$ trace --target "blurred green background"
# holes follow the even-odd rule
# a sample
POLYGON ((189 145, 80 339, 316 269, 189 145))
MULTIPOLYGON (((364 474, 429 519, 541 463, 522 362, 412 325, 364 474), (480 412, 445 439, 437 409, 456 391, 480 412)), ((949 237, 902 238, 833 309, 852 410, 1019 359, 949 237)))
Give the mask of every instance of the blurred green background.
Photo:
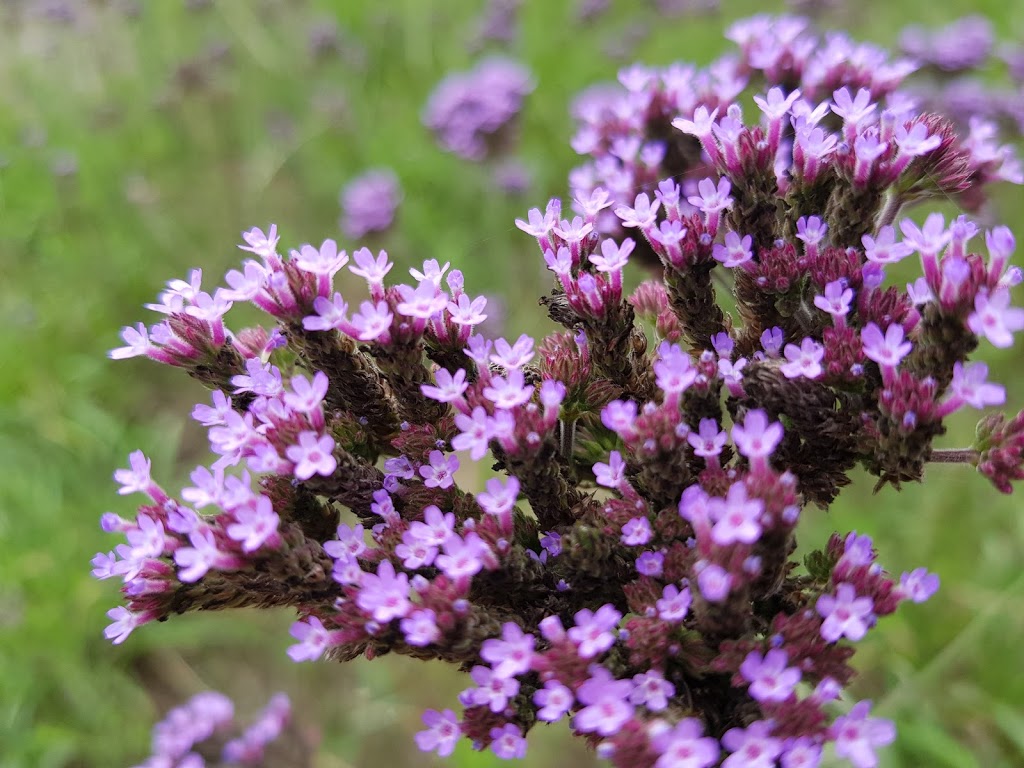
MULTIPOLYGON (((106 610, 119 602, 116 584, 91 581, 88 559, 115 544, 96 524, 105 509, 132 516, 132 501, 117 496, 110 475, 136 447, 153 457, 155 476, 175 491, 207 453, 204 436, 186 416, 205 392, 179 372, 143 361, 111 362, 105 356, 122 326, 150 317, 142 307, 171 279, 201 265, 211 286, 241 258, 234 246, 242 229, 277 222, 285 247, 339 237, 338 193, 343 183, 369 167, 389 166, 400 178, 404 197, 395 229, 366 243, 386 248, 403 268, 433 256, 463 269, 472 290, 504 297, 510 331, 542 328, 535 299, 547 281, 533 243, 511 221, 564 189, 571 165, 569 99, 584 86, 611 79, 625 62, 709 61, 726 46, 720 32, 728 21, 755 12, 784 10, 782 3, 726 2, 720 11, 662 19, 650 3, 613 1, 608 12, 592 24, 573 22, 575 2, 527 0, 519 11, 520 33, 506 49, 531 67, 538 85, 523 114, 520 154, 534 176, 530 193, 518 198, 494 190, 491 170, 440 152, 419 120, 427 95, 448 70, 468 68, 479 56, 480 0, 266 0, 98 2, 35 2, 0 1, 0 345, 0 767, 128 766, 148 755, 149 729, 162 710, 203 687, 219 688, 251 712, 275 689, 290 693, 302 725, 323 738, 319 766, 428 765, 412 741, 423 707, 449 707, 463 683, 449 671, 396 658, 342 665, 293 665, 287 658, 289 614, 190 616, 140 630, 119 648, 101 639, 106 610)), ((856 692, 900 724, 899 742, 884 755, 883 766, 1024 767, 1024 520, 1017 498, 1003 497, 966 467, 934 467, 923 486, 871 495, 872 479, 861 475, 829 513, 807 510, 803 542, 821 542, 831 529, 869 531, 891 571, 925 565, 941 574, 943 589, 928 605, 906 607, 861 644, 856 692)), ((1024 3, 891 0, 833 5, 822 22, 848 28, 855 36, 891 45, 905 23, 942 24, 968 11, 987 13, 1004 41, 1024 36, 1024 3)), ((592 761, 560 725, 531 733, 530 766, 587 765, 592 761)), ((986 345, 982 350, 1008 388, 1010 406, 1024 405, 1024 364, 1015 348, 997 353, 986 345)), ((994 202, 998 218, 1015 226, 1024 195, 1010 188, 994 202)), ((973 423, 969 415, 955 420, 943 446, 968 444, 973 423)), ((483 767, 500 762, 461 745, 451 765, 483 767)))

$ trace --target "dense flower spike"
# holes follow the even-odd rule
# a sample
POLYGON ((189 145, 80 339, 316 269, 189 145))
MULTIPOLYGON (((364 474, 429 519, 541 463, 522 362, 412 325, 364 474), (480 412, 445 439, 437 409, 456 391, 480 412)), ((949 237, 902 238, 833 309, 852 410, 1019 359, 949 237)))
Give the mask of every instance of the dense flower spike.
MULTIPOLYGON (((895 577, 883 569, 868 535, 835 536, 800 565, 791 561, 800 517, 832 502, 858 464, 891 485, 920 480, 928 461, 969 462, 1004 491, 1024 475, 1024 416, 986 415, 969 450, 936 448, 949 413, 1001 405, 1007 396, 982 363, 967 361, 981 339, 1005 348, 1024 325, 1024 311, 1012 306, 1014 239, 1003 226, 982 234, 969 218, 901 218, 903 208, 992 179, 995 165, 979 172, 979 150, 941 118, 915 111, 893 93, 909 66, 838 35, 818 41, 799 19, 757 17, 729 31, 742 55, 709 68, 629 69, 620 78, 630 97, 614 104, 584 104, 577 150, 607 154, 599 167, 575 174, 575 214, 553 200, 516 221, 553 273, 543 306, 562 330, 542 340, 483 337, 487 300, 465 291, 462 273, 432 259, 410 272, 412 282, 385 286, 390 258, 325 242, 279 255, 277 229, 247 231, 241 249, 254 256, 209 295, 198 272, 169 284, 155 308, 163 322, 127 328, 113 357, 145 356, 183 369, 215 391, 195 412, 217 457, 176 497, 157 484, 141 451, 114 475, 122 492, 145 495, 135 521, 104 515, 103 527, 127 540, 92 561, 97 578, 121 577, 126 606, 111 610, 107 637, 119 644, 140 626, 189 610, 289 605, 299 610, 289 654, 295 661, 344 660, 393 652, 457 664, 473 682, 458 698, 463 712, 430 710, 416 739, 421 749, 448 756, 461 736, 504 759, 523 757, 535 722, 562 720, 618 768, 817 766, 826 747, 856 766, 875 765, 875 750, 893 739, 893 724, 868 717, 869 702, 838 702, 852 676, 852 647, 903 601, 923 602, 938 589, 938 577, 921 568, 895 577), (250 301, 273 317, 275 329, 227 330, 222 315, 239 301, 250 301), (623 296, 623 270, 643 254, 661 265, 664 277, 623 296), (886 268, 916 253, 923 276, 904 290, 886 284, 886 268), (738 98, 754 76, 774 84, 756 94, 756 122, 746 121, 738 98), (366 296, 335 293, 334 277, 344 266, 367 282, 366 296)), ((476 127, 458 139, 482 151, 476 127)))

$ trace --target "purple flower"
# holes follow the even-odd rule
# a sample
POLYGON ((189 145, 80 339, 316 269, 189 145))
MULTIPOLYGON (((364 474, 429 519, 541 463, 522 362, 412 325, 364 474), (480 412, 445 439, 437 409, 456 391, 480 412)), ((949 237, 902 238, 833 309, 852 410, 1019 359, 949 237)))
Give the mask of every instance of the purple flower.
POLYGON ((340 199, 342 210, 341 228, 349 238, 363 238, 368 233, 385 231, 391 226, 401 197, 397 176, 388 168, 368 171, 352 180, 342 189, 340 199))
POLYGON ((641 193, 636 196, 633 207, 623 206, 616 208, 614 214, 622 220, 622 226, 628 228, 648 228, 654 225, 661 202, 657 200, 652 205, 649 196, 645 193, 641 193))
POLYGON ((452 753, 461 731, 456 715, 451 709, 445 709, 442 713, 429 708, 422 716, 423 723, 427 726, 427 730, 417 732, 414 738, 419 749, 424 752, 436 751, 439 756, 446 757, 452 753))
POLYGON ((896 592, 915 603, 924 603, 939 590, 940 583, 938 575, 930 573, 924 568, 918 568, 908 573, 904 572, 901 576, 896 592))
POLYGON ((813 300, 816 307, 836 318, 843 318, 848 314, 853 297, 853 290, 847 287, 845 280, 841 279, 829 283, 825 286, 824 295, 816 295, 813 300))
POLYGON ((696 379, 698 372, 692 363, 690 357, 675 344, 665 342, 658 348, 659 358, 653 366, 658 387, 668 395, 684 393, 696 379))
POLYGON ((480 654, 483 659, 492 665, 495 675, 502 677, 509 677, 523 674, 529 670, 532 662, 535 639, 533 635, 524 633, 518 625, 512 622, 506 622, 502 628, 502 639, 492 638, 483 641, 480 654))
POLYGON ((512 346, 503 338, 498 338, 494 345, 495 353, 490 355, 490 361, 505 368, 509 371, 522 368, 534 357, 534 339, 528 335, 522 334, 512 346))
POLYGON ((973 333, 988 339, 990 343, 999 348, 1007 348, 1013 345, 1013 333, 1024 329, 1024 309, 1009 307, 1010 293, 1007 288, 998 287, 990 294, 980 291, 975 298, 974 310, 967 318, 967 325, 973 333))
POLYGON ((334 559, 360 557, 367 549, 364 539, 364 530, 362 525, 358 524, 353 528, 341 523, 336 530, 336 540, 329 540, 323 544, 324 551, 334 559))
POLYGON ((712 604, 722 602, 727 598, 731 588, 733 577, 727 571, 717 564, 709 564, 700 571, 697 576, 698 587, 703 598, 712 604))
POLYGON ((645 551, 638 556, 635 562, 636 571, 642 575, 654 577, 659 577, 662 573, 663 569, 664 555, 658 552, 645 551))
POLYGON ((745 729, 735 728, 729 730, 722 736, 722 745, 732 753, 722 764, 722 768, 774 768, 776 759, 782 752, 782 741, 770 736, 771 724, 764 721, 756 721, 745 729))
POLYGON ((718 546, 726 546, 739 542, 746 544, 753 544, 760 538, 762 530, 759 520, 764 508, 763 502, 759 499, 748 499, 744 482, 735 482, 729 489, 727 496, 724 500, 718 497, 712 497, 709 501, 709 508, 712 519, 717 520, 712 530, 712 539, 718 546))
POLYGON ((400 621, 400 628, 408 644, 412 646, 423 647, 436 642, 441 638, 441 632, 436 623, 436 615, 434 611, 429 609, 417 609, 400 621))
POLYGON ((424 485, 429 488, 439 488, 443 490, 452 487, 454 483, 454 474, 459 468, 459 459, 453 455, 446 455, 438 450, 432 450, 429 455, 429 464, 420 466, 418 472, 424 479, 424 485))
POLYGON ((894 368, 911 351, 912 345, 909 341, 904 343, 904 330, 902 325, 895 323, 889 325, 884 336, 878 326, 873 323, 869 323, 861 330, 861 339, 863 344, 864 354, 884 368, 894 368))
POLYGON ((409 286, 402 285, 398 286, 402 299, 395 307, 398 312, 407 317, 426 320, 447 308, 448 300, 445 294, 440 292, 437 286, 428 279, 422 281, 414 290, 409 286))
POLYGON ((723 430, 719 430, 718 422, 712 418, 705 418, 700 420, 698 432, 691 431, 687 436, 687 441, 693 447, 695 455, 704 458, 718 456, 728 439, 728 434, 723 430))
POLYGON ((471 415, 459 413, 455 417, 455 425, 461 430, 461 434, 452 439, 451 444, 455 450, 469 450, 471 459, 478 462, 488 450, 488 444, 492 436, 492 421, 482 406, 476 406, 471 415))
POLYGON ((370 614, 375 621, 386 623, 396 618, 400 618, 408 614, 410 609, 408 576, 404 573, 396 573, 391 561, 385 560, 379 564, 376 575, 367 573, 363 576, 356 602, 360 608, 370 614))
POLYGON ((652 530, 649 521, 644 517, 633 518, 623 525, 620 539, 622 543, 628 546, 642 546, 650 541, 652 534, 652 530))
POLYGON ((747 412, 742 425, 738 424, 734 425, 731 432, 733 441, 740 453, 750 460, 765 459, 771 456, 783 437, 783 428, 780 422, 768 422, 768 415, 762 410, 756 409, 747 412))
POLYGON ((602 736, 614 735, 633 716, 634 706, 628 701, 634 685, 630 680, 616 680, 606 668, 594 664, 590 669, 591 677, 581 685, 576 694, 581 704, 586 705, 574 717, 572 721, 573 728, 584 733, 596 733, 602 736))
POLYGON ((477 495, 477 501, 485 513, 501 517, 511 511, 517 500, 520 488, 519 480, 513 476, 509 476, 503 484, 501 478, 492 478, 487 481, 484 492, 477 495))
POLYGON ((487 315, 482 312, 488 300, 485 296, 480 296, 475 299, 471 300, 467 294, 461 294, 456 302, 449 302, 447 308, 452 322, 458 325, 471 326, 477 325, 487 320, 487 315))
POLYGON ((880 228, 877 239, 868 234, 862 235, 862 241, 866 258, 870 261, 881 265, 896 263, 913 253, 913 248, 904 243, 897 243, 895 239, 895 229, 891 225, 880 228))
POLYGON ((867 717, 871 707, 870 701, 857 702, 848 715, 838 717, 833 724, 830 732, 835 741, 836 756, 848 759, 855 768, 876 768, 878 760, 874 749, 892 743, 895 739, 896 731, 892 721, 867 717))
POLYGON ((107 626, 104 631, 104 636, 114 644, 120 644, 124 642, 133 630, 149 620, 143 612, 133 613, 123 606, 118 606, 106 612, 107 617, 111 619, 113 623, 107 626))
POLYGON ((371 286, 382 284, 385 276, 391 271, 393 264, 389 261, 387 251, 381 250, 375 259, 370 250, 364 247, 353 253, 353 264, 349 266, 349 271, 353 274, 364 278, 371 286))
POLYGON ((608 650, 613 644, 615 640, 614 631, 623 615, 611 605, 607 604, 602 606, 595 612, 588 609, 582 609, 574 615, 575 627, 568 629, 568 636, 577 646, 580 657, 587 659, 592 658, 608 650))
POLYGON ((866 535, 859 535, 854 531, 849 534, 844 543, 844 549, 841 561, 853 566, 861 566, 870 565, 875 559, 875 555, 872 539, 866 535))
POLYGON ((192 583, 202 579, 211 568, 222 569, 230 569, 238 567, 242 564, 237 558, 219 550, 214 532, 210 527, 204 526, 191 532, 189 536, 191 547, 179 547, 174 554, 174 561, 179 566, 178 579, 185 583, 192 583))
POLYGON ((516 678, 501 676, 488 667, 477 665, 471 670, 470 675, 478 688, 468 690, 468 694, 473 704, 480 706, 487 706, 493 712, 497 713, 501 712, 508 706, 509 700, 517 695, 521 684, 516 678))
POLYGON ((295 465, 293 473, 298 480, 308 480, 314 475, 321 475, 325 477, 332 475, 337 467, 337 461, 333 455, 335 444, 333 439, 328 435, 319 435, 315 432, 307 430, 300 433, 298 437, 298 444, 290 446, 286 449, 286 455, 295 465))
POLYGON ((527 402, 533 395, 534 387, 524 383, 524 373, 519 369, 510 370, 507 378, 500 376, 493 376, 489 386, 483 387, 483 395, 499 409, 512 409, 527 402))
POLYGON ((740 667, 739 673, 750 683, 749 692, 754 699, 760 702, 780 702, 789 698, 802 675, 797 667, 787 667, 788 657, 787 653, 779 647, 768 651, 763 657, 760 651, 754 650, 747 655, 740 667))
POLYGON ((653 712, 658 712, 667 708, 669 698, 675 694, 675 688, 671 682, 667 681, 661 673, 653 669, 643 673, 634 675, 632 680, 634 687, 629 696, 630 703, 639 706, 643 706, 653 712))
POLYGON ((668 623, 680 623, 688 613, 692 600, 691 594, 688 586, 684 586, 681 590, 673 584, 669 584, 664 587, 661 598, 657 600, 656 605, 659 618, 668 623))
POLYGON ((728 268, 734 268, 753 260, 753 239, 751 235, 747 235, 741 238, 735 231, 728 231, 725 236, 725 245, 715 244, 713 248, 713 258, 728 268))
POLYGON ((625 481, 625 477, 626 465, 618 451, 611 451, 609 455, 609 463, 598 462, 593 465, 593 470, 596 482, 600 485, 609 488, 618 489, 625 481))
POLYGON ((311 414, 319 410, 328 389, 329 384, 328 377, 321 371, 317 371, 314 375, 312 381, 301 375, 294 376, 291 380, 292 392, 284 392, 284 403, 293 410, 305 414, 311 414))
POLYGON ((453 374, 445 368, 440 368, 435 373, 435 381, 437 386, 423 384, 420 388, 423 395, 436 401, 450 403, 460 399, 468 387, 465 370, 460 368, 453 374))
POLYGON ((571 690, 556 680, 552 679, 545 682, 544 687, 536 691, 533 696, 533 702, 538 708, 537 715, 538 719, 548 722, 554 722, 560 719, 567 713, 574 703, 574 697, 571 690))
POLYGON ((662 731, 652 738, 652 746, 661 754, 653 768, 710 768, 718 762, 720 751, 719 743, 716 739, 703 736, 703 724, 696 718, 688 717, 679 721, 673 728, 662 731))
POLYGON ((443 553, 436 558, 436 564, 449 578, 458 579, 475 575, 484 567, 484 560, 492 554, 487 544, 475 533, 470 532, 464 538, 454 534, 448 537, 443 546, 443 553))
POLYGON ((842 583, 837 586, 835 595, 823 594, 819 597, 816 607, 817 612, 824 620, 821 629, 821 635, 827 642, 835 642, 844 636, 853 641, 860 640, 866 633, 869 626, 874 620, 872 599, 866 596, 857 597, 854 587, 848 583, 842 583))
POLYGON ((798 348, 795 344, 786 344, 784 351, 785 356, 788 362, 780 366, 780 371, 788 378, 797 378, 802 377, 810 379, 815 379, 821 376, 823 369, 820 363, 823 359, 825 351, 823 346, 812 338, 806 337, 798 348))
POLYGON ((321 658, 324 652, 334 644, 334 634, 325 628, 321 620, 314 616, 308 616, 303 620, 297 621, 291 626, 290 633, 299 643, 288 648, 287 653, 294 662, 309 661, 315 661, 321 658))
POLYGON ((241 543, 244 552, 251 553, 266 545, 272 547, 277 545, 280 541, 277 531, 280 520, 279 516, 275 513, 270 499, 262 494, 255 497, 254 503, 237 509, 232 513, 236 521, 228 525, 226 530, 228 537, 241 543))
POLYGON ((511 723, 506 723, 502 728, 495 727, 491 729, 489 734, 492 740, 490 747, 495 755, 501 759, 523 759, 526 755, 528 743, 519 727, 511 723))
POLYGON ((157 503, 162 503, 167 497, 151 479, 151 462, 140 449, 131 453, 129 457, 130 469, 119 469, 114 472, 114 478, 121 486, 118 490, 118 494, 125 495, 138 492, 150 495, 157 503))
POLYGON ((634 429, 637 416, 637 404, 632 401, 625 401, 613 400, 602 410, 601 419, 604 426, 622 436, 629 433, 634 429))
POLYGON ((625 238, 621 245, 610 239, 606 239, 601 242, 601 254, 591 254, 588 258, 598 272, 614 272, 623 270, 628 262, 628 258, 635 246, 635 242, 630 238, 625 238))

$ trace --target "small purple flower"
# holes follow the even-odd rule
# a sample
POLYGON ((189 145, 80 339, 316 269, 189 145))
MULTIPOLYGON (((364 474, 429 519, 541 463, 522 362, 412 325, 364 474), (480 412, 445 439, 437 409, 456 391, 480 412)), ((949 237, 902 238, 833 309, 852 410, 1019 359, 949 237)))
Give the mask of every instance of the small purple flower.
POLYGON ((456 715, 451 709, 445 709, 442 713, 429 708, 422 716, 423 723, 427 726, 427 730, 421 731, 415 734, 414 738, 419 749, 424 752, 436 751, 439 756, 444 757, 450 755, 453 751, 461 731, 456 715))
POLYGON ((290 634, 300 642, 288 648, 287 653, 294 662, 309 661, 315 661, 321 658, 324 652, 334 644, 333 633, 326 629, 320 619, 314 616, 309 616, 302 620, 295 622, 290 629, 290 634))
POLYGON ((240 543, 244 552, 252 553, 264 546, 276 546, 280 540, 277 531, 280 519, 274 510, 270 499, 262 494, 254 498, 254 503, 235 510, 233 514, 236 521, 226 527, 228 537, 240 543))
POLYGON ((880 228, 877 238, 867 234, 861 237, 866 258, 871 262, 882 265, 896 263, 913 253, 913 248, 903 243, 897 243, 895 239, 895 229, 891 225, 880 228))
POLYGON ((797 378, 802 377, 810 379, 815 379, 821 376, 823 369, 821 365, 825 351, 823 345, 808 336, 803 340, 798 348, 795 344, 786 344, 784 351, 785 356, 788 362, 780 366, 780 371, 788 378, 797 378))
POLYGON ((904 342, 904 327, 898 323, 893 323, 889 325, 884 335, 875 323, 869 323, 861 330, 861 339, 863 344, 864 354, 884 368, 894 368, 911 351, 912 345, 909 341, 904 342))
POLYGON ((581 704, 585 705, 573 718, 571 727, 584 733, 596 733, 602 736, 609 736, 615 733, 633 716, 634 706, 628 701, 634 687, 631 680, 615 680, 607 669, 595 664, 591 669, 591 677, 581 685, 576 694, 581 704))
POLYGON ((492 740, 490 747, 495 755, 501 759, 521 759, 526 757, 528 743, 519 727, 511 723, 506 723, 502 728, 492 728, 489 734, 492 740))
POLYGON ((728 439, 728 433, 720 429, 717 421, 712 418, 702 418, 697 432, 691 431, 687 436, 687 441, 693 447, 695 456, 706 458, 719 456, 728 439))
POLYGON ((436 623, 436 615, 434 611, 429 609, 417 609, 400 621, 400 628, 408 644, 417 647, 424 647, 438 641, 441 637, 441 633, 436 623))
POLYGON ((852 289, 848 288, 845 280, 841 279, 829 283, 825 286, 824 295, 816 295, 813 300, 816 307, 836 318, 844 318, 849 312, 854 293, 852 289))
POLYGON ((748 691, 753 698, 760 702, 780 702, 789 698, 802 675, 797 667, 787 667, 788 654, 780 648, 774 648, 762 656, 761 652, 756 650, 750 652, 741 664, 739 672, 750 685, 748 691))
POLYGON ((829 642, 835 642, 844 636, 852 641, 858 641, 863 637, 874 620, 872 598, 865 596, 857 597, 854 587, 848 583, 842 583, 837 586, 835 595, 826 593, 820 596, 816 605, 817 612, 824 620, 821 629, 821 637, 829 642))
POLYGON ((741 236, 732 230, 726 232, 724 245, 717 244, 713 245, 713 258, 728 268, 739 267, 753 259, 753 239, 751 235, 741 236))
POLYGON ((621 455, 618 451, 611 451, 609 455, 609 463, 598 462, 593 465, 593 470, 596 482, 600 485, 609 488, 616 489, 623 485, 625 478, 626 465, 621 455))
POLYGON ((974 310, 967 318, 967 325, 973 333, 985 338, 996 348, 1007 348, 1013 345, 1013 333, 1024 329, 1024 309, 1009 307, 1010 293, 1007 288, 998 287, 990 294, 983 291, 978 293, 974 302, 974 310))
POLYGON ((404 573, 396 573, 391 561, 385 560, 380 563, 376 574, 367 573, 363 576, 356 602, 360 608, 370 614, 375 621, 385 623, 408 614, 410 609, 408 576, 404 573))
POLYGON ((470 415, 459 413, 455 415, 455 424, 462 432, 451 440, 451 445, 457 451, 468 450, 473 461, 479 461, 487 452, 489 442, 492 436, 493 422, 482 406, 476 406, 470 415))
POLYGON ((459 461, 457 457, 451 454, 447 456, 437 449, 429 453, 429 464, 420 466, 418 472, 424 479, 424 485, 429 488, 439 488, 443 490, 452 487, 454 483, 454 474, 459 468, 459 461))
POLYGON ((656 606, 659 618, 666 622, 674 624, 682 622, 688 613, 692 602, 689 586, 684 586, 681 590, 673 584, 669 584, 664 587, 661 598, 656 601, 656 606))
POLYGON ((649 542, 653 533, 649 522, 646 517, 633 518, 623 525, 620 540, 627 546, 642 546, 649 542))
POLYGON ((645 551, 638 556, 635 562, 635 568, 639 574, 652 577, 660 577, 663 571, 664 555, 659 552, 645 551))
POLYGON ((901 576, 896 592, 915 603, 924 603, 938 591, 940 584, 938 575, 929 572, 924 568, 918 568, 908 573, 904 572, 901 576))
POLYGON ((650 711, 658 712, 667 708, 669 698, 675 694, 675 688, 671 682, 667 681, 661 673, 653 669, 643 673, 634 675, 632 680, 634 687, 629 696, 630 703, 639 706, 643 706, 650 711))
POLYGON ((848 759, 855 768, 876 768, 878 760, 874 749, 892 743, 895 739, 896 731, 892 721, 867 717, 871 707, 871 702, 865 700, 857 703, 847 715, 837 717, 830 730, 835 742, 836 756, 848 759))
POLYGON ((494 354, 490 354, 490 361, 505 368, 510 371, 524 367, 534 357, 534 339, 528 335, 522 334, 512 346, 503 338, 496 339, 494 346, 494 354))
POLYGON ((730 729, 722 736, 722 745, 732 753, 722 764, 722 768, 774 768, 776 760, 782 752, 782 741, 770 736, 772 725, 765 721, 756 721, 745 729, 737 728, 730 729))
POLYGON ((451 403, 462 397, 468 387, 465 370, 460 368, 453 374, 446 369, 440 368, 435 373, 436 386, 424 384, 420 387, 424 396, 439 402, 451 403))
POLYGON ((436 564, 450 579, 458 579, 475 575, 484 567, 484 560, 491 554, 488 546, 477 534, 472 532, 463 537, 453 534, 447 538, 443 545, 443 553, 436 558, 436 564))
POLYGON ((401 193, 397 177, 388 168, 369 171, 349 182, 342 190, 340 200, 342 211, 341 228, 349 238, 357 239, 363 237, 369 233, 386 231, 391 225, 401 198, 401 193))
POLYGON ((723 602, 728 596, 731 589, 733 577, 727 571, 717 564, 709 564, 700 571, 697 576, 698 587, 703 598, 711 603, 723 602))
POLYGON ((719 743, 716 739, 703 736, 703 724, 696 718, 688 717, 681 720, 670 730, 664 730, 653 737, 652 746, 661 754, 653 768, 710 768, 717 763, 720 753, 719 743))
POLYGON ((518 694, 520 687, 519 681, 515 678, 498 675, 490 668, 478 665, 472 668, 470 675, 478 688, 468 690, 469 699, 477 706, 486 706, 493 712, 497 713, 501 712, 508 706, 509 700, 518 694))
POLYGON ((544 687, 536 691, 533 696, 533 702, 539 708, 537 714, 538 719, 548 722, 554 722, 562 718, 573 705, 575 700, 571 690, 556 680, 552 679, 545 682, 544 687))
POLYGON ((748 412, 745 417, 742 425, 738 424, 734 425, 731 432, 733 441, 740 453, 747 458, 753 460, 769 458, 783 438, 783 426, 779 421, 768 423, 768 416, 763 410, 757 409, 748 412))
POLYGON ((574 615, 575 627, 568 629, 568 636, 578 647, 578 652, 581 657, 587 659, 592 658, 608 650, 613 644, 615 640, 614 631, 623 615, 611 605, 607 604, 602 606, 595 612, 588 609, 582 609, 574 615))
POLYGON ((762 529, 759 521, 764 509, 764 503, 759 499, 748 499, 744 483, 736 482, 730 488, 726 498, 712 497, 709 502, 709 508, 712 519, 716 520, 711 535, 713 542, 720 546, 727 546, 736 543, 753 544, 761 537, 762 529))
POLYGON ((822 755, 821 746, 815 743, 808 737, 801 737, 787 742, 782 758, 782 768, 818 768, 822 755))
POLYGON ((523 674, 529 670, 532 662, 535 639, 533 635, 524 633, 518 625, 512 622, 506 622, 502 628, 502 639, 491 638, 484 641, 481 647, 480 657, 492 665, 495 675, 502 677, 509 677, 523 674))

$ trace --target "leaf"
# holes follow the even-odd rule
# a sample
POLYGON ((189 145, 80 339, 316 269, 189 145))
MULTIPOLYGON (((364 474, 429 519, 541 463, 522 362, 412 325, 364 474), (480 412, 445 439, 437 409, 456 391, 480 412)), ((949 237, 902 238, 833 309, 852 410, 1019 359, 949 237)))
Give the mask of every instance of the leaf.
POLYGON ((937 768, 944 766, 951 768, 980 768, 980 764, 972 752, 934 722, 900 722, 899 731, 899 741, 903 749, 918 757, 909 763, 915 765, 927 765, 937 768))

